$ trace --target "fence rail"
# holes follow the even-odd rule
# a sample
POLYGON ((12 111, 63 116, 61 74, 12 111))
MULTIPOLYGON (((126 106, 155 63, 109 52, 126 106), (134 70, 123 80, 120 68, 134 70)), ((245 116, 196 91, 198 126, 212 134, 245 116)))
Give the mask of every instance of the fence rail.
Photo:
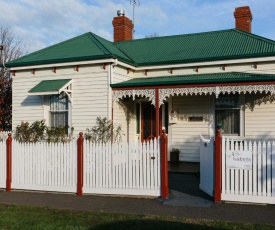
POLYGON ((275 204, 275 142, 273 141, 237 141, 223 138, 222 145, 222 200, 261 203, 268 203, 275 204), (235 161, 235 164, 230 163, 235 161))

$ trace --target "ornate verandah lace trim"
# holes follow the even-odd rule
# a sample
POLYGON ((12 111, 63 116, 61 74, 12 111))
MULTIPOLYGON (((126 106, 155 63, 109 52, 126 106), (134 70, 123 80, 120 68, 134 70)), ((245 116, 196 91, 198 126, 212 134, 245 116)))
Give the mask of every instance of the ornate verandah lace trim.
MULTIPOLYGON (((275 85, 245 85, 241 86, 226 86, 206 87, 202 87, 180 88, 171 88, 159 89, 159 106, 161 106, 168 97, 175 95, 203 95, 211 94, 209 95, 215 94, 217 98, 222 92, 222 94, 229 93, 245 93, 243 94, 255 92, 254 93, 260 92, 271 93, 271 94, 275 93, 275 85)), ((135 96, 143 96, 147 98, 151 101, 154 106, 155 104, 155 89, 139 89, 135 90, 113 90, 113 101, 117 101, 122 98, 127 96, 135 98, 135 96)))

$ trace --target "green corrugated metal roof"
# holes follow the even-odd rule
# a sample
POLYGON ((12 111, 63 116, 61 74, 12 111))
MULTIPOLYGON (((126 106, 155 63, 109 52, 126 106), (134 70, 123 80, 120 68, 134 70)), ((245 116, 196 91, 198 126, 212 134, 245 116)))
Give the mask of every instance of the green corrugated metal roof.
POLYGON ((81 61, 102 59, 116 57, 126 62, 131 62, 131 60, 111 42, 108 41, 92 33, 87 33, 60 43, 46 48, 22 57, 18 59, 12 61, 6 64, 7 67, 13 67, 33 65, 47 64, 56 63, 77 61, 81 61))
POLYGON ((231 72, 226 73, 222 73, 200 74, 187 75, 167 76, 163 77, 141 78, 137 78, 122 82, 121 83, 111 84, 111 88, 120 88, 135 87, 154 86, 158 86, 181 85, 195 84, 220 83, 227 83, 242 82, 271 81, 275 81, 275 75, 269 74, 261 74, 247 73, 231 72))
POLYGON ((254 57, 273 55, 275 55, 275 41, 274 41, 239 30, 235 29, 228 30, 225 30, 210 32, 172 36, 151 38, 128 41, 117 43, 117 47, 127 54, 138 66, 156 65, 163 64, 176 63, 199 62, 204 61, 254 57))
POLYGON ((136 66, 143 66, 182 63, 207 61, 214 60, 224 60, 242 58, 261 57, 275 55, 275 41, 271 40, 249 33, 244 32, 236 29, 225 30, 210 32, 191 34, 150 38, 140 39, 115 43, 106 40, 92 33, 87 33, 58 44, 49 47, 25 56, 7 63, 7 67, 13 67, 66 62, 76 61, 93 60, 108 58, 116 58, 121 61, 136 66))
POLYGON ((36 93, 34 94, 41 93, 54 92, 58 93, 58 91, 68 83, 72 80, 70 79, 63 79, 61 80, 46 80, 42 81, 39 83, 34 87, 30 90, 29 89, 29 93, 36 93))

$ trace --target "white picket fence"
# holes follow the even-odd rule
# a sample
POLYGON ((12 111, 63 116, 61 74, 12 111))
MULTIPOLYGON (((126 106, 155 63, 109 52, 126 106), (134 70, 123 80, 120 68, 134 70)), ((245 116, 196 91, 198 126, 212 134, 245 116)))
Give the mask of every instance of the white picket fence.
POLYGON ((12 132, 2 131, 0 131, 0 141, 4 141, 8 138, 8 134, 12 132))
MULTIPOLYGON (((115 194, 160 196, 160 157, 159 140, 143 143, 97 144, 92 144, 88 141, 84 141, 84 169, 83 167, 84 179, 83 192, 94 194, 115 194)), ((65 192, 76 192, 77 184, 77 141, 75 140, 69 143, 48 143, 44 142, 38 143, 20 143, 14 140, 12 142, 12 189, 65 192)), ((0 142, 0 188, 5 188, 6 184, 6 142, 0 142)))
POLYGON ((6 186, 6 142, 2 141, 0 141, 0 188, 5 188, 6 186))
POLYGON ((69 192, 76 192, 77 154, 77 149, 76 140, 68 143, 48 143, 44 142, 36 143, 20 143, 14 140, 13 139, 12 146, 12 189, 18 189, 37 190, 46 191, 69 192))
POLYGON ((114 144, 110 143, 104 144, 93 144, 86 141, 84 147, 84 183, 83 192, 85 193, 98 194, 111 194, 134 195, 141 195, 160 196, 160 159, 159 138, 152 141, 143 143, 124 143, 114 144))
POLYGON ((214 186, 214 142, 213 137, 209 139, 207 139, 203 138, 200 134, 200 183, 199 188, 211 196, 213 196, 214 186))
POLYGON ((223 138, 222 145, 222 192, 221 196, 223 201, 231 201, 246 202, 275 204, 275 142, 267 141, 269 142, 261 141, 239 141, 223 138), (236 168, 234 168, 228 163, 232 161, 232 156, 236 156, 235 160, 239 161, 236 168), (245 165, 244 169, 237 166, 245 165))

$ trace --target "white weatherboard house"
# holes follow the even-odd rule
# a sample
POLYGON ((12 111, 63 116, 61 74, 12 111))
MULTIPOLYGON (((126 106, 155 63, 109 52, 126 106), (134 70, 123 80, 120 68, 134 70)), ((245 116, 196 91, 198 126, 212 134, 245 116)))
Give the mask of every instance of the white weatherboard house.
POLYGON ((215 135, 215 127, 220 126, 224 135, 242 139, 270 139, 275 137, 275 105, 273 101, 275 89, 275 41, 251 33, 252 16, 249 7, 240 7, 235 9, 236 28, 211 32, 131 40, 133 24, 122 12, 114 19, 114 42, 108 41, 92 33, 87 33, 22 57, 7 64, 13 74, 13 129, 23 121, 33 122, 44 119, 48 125, 67 125, 74 127, 76 133, 94 125, 98 116, 105 117, 122 126, 127 141, 142 141, 158 136, 164 126, 168 135, 169 149, 176 148, 180 149, 180 161, 199 162, 199 134, 207 137, 215 135))

